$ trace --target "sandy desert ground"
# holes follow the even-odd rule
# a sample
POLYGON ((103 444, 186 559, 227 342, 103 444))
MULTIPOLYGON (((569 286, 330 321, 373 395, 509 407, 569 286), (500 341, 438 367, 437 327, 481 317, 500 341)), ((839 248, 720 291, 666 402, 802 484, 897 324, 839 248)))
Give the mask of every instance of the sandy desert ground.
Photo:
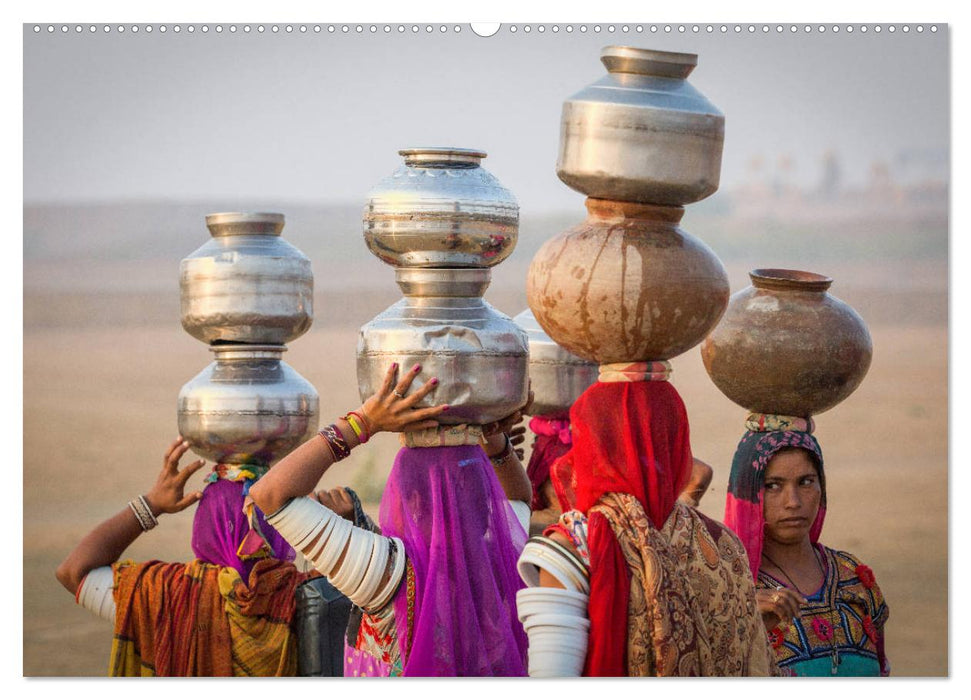
MULTIPOLYGON (((167 442, 175 436, 175 398, 179 385, 207 362, 207 350, 176 329, 27 330, 25 336, 24 675, 103 675, 110 646, 111 626, 78 607, 53 577, 54 568, 81 534, 150 486, 167 442)), ((828 545, 851 550, 873 566, 891 608, 887 644, 895 675, 939 675, 947 673, 947 446, 946 330, 941 327, 872 327, 877 353, 868 378, 856 394, 830 414, 819 416, 817 431, 825 450, 830 505, 823 539, 828 545)), ((675 362, 675 381, 689 408, 694 452, 717 468, 713 485, 702 510, 720 519, 733 447, 739 436, 742 413, 713 389, 696 352, 675 362)), ((286 360, 319 387, 325 417, 356 405, 353 353, 355 329, 314 330, 292 346, 286 360)), ((325 475, 323 485, 350 484, 376 499, 397 444, 391 436, 382 436, 325 475)), ((164 517, 159 528, 138 539, 127 554, 133 558, 182 560, 189 556, 190 512, 164 517)))

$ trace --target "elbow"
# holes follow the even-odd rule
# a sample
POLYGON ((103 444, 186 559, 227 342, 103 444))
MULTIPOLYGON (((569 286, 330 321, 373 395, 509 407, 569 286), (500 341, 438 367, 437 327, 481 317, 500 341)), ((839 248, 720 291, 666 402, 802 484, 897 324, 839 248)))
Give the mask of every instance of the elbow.
POLYGON ((249 494, 260 511, 266 515, 270 515, 280 508, 283 504, 279 502, 279 494, 275 493, 268 483, 262 480, 252 485, 249 491, 249 494))
POLYGON ((86 573, 81 571, 70 563, 69 559, 65 559, 57 568, 55 572, 55 576, 62 586, 75 596, 86 573))

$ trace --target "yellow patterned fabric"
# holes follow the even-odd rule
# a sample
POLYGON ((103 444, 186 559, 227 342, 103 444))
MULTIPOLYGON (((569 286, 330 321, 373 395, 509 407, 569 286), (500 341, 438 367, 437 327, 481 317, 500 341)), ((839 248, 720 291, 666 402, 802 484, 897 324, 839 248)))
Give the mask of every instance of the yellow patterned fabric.
POLYGON ((195 560, 186 564, 153 561, 141 563, 127 561, 114 564, 116 613, 109 676, 292 676, 296 674, 296 641, 290 625, 295 609, 295 588, 313 574, 298 572, 292 563, 265 558, 255 565, 246 583, 232 567, 221 567, 195 560))
POLYGON ((654 528, 640 503, 630 494, 608 493, 589 512, 600 512, 608 521, 631 573, 628 613, 627 667, 629 676, 777 676, 778 672, 755 601, 755 591, 742 545, 730 530, 688 506, 678 503, 660 530, 654 528))
POLYGON ((745 427, 747 431, 758 432, 796 431, 812 433, 815 427, 814 420, 810 417, 789 416, 777 414, 749 413, 745 422, 745 427))
POLYGON ((444 425, 416 431, 401 433, 400 440, 402 445, 409 448, 450 447, 466 445, 476 445, 481 443, 483 438, 483 426, 467 424, 460 425, 444 425))

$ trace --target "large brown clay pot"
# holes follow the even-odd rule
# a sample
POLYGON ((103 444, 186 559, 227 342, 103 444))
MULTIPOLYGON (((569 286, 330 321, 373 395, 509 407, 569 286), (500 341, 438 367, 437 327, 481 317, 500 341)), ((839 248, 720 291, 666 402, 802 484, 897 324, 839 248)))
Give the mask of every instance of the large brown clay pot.
POLYGON ((751 411, 807 417, 828 410, 849 396, 864 378, 872 358, 872 342, 864 321, 848 304, 826 293, 833 280, 822 275, 795 270, 761 269, 750 272, 752 285, 733 295, 723 319, 703 344, 701 351, 705 367, 716 386, 732 401, 751 411))
POLYGON ((678 227, 684 208, 588 198, 586 204, 589 214, 583 223, 547 241, 533 258, 527 278, 527 302, 540 325, 555 342, 579 357, 600 363, 664 360, 677 356, 700 342, 715 327, 729 300, 729 287, 726 272, 719 259, 703 242, 678 227))

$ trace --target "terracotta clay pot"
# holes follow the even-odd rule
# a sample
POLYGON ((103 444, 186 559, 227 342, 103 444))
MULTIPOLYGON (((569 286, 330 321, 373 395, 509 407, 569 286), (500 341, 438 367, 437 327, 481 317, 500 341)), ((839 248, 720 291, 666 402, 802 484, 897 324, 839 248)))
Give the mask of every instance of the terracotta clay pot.
POLYGON ((753 284, 732 296, 724 318, 703 344, 701 351, 705 367, 716 386, 732 401, 751 411, 806 417, 828 410, 846 398, 859 386, 871 363, 872 342, 864 321, 849 305, 827 293, 832 279, 812 272, 760 268, 749 273, 753 284))
POLYGON ((547 241, 533 258, 527 278, 527 301, 542 329, 559 345, 581 358, 601 363, 665 360, 677 356, 703 340, 719 320, 728 303, 729 286, 725 269, 713 251, 703 242, 678 227, 684 208, 588 198, 586 204, 589 214, 583 223, 547 241))

